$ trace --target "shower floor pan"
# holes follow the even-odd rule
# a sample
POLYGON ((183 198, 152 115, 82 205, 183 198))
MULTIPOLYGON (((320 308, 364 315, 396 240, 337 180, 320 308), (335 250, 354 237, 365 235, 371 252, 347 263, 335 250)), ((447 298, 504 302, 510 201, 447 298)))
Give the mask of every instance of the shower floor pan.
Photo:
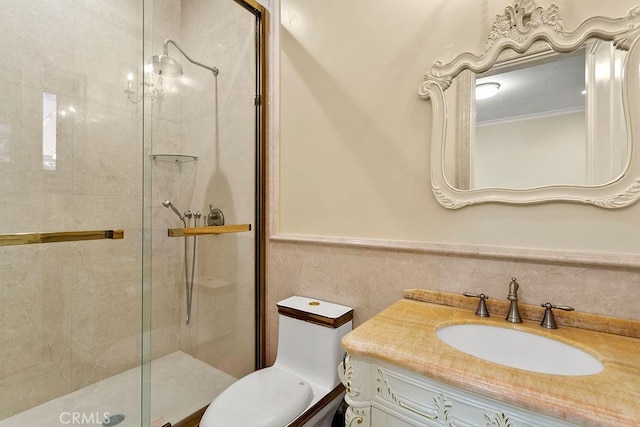
MULTIPOLYGON (((140 408, 141 394, 140 380, 142 371, 138 367, 117 375, 55 399, 0 421, 0 427, 23 427, 27 426, 56 427, 63 425, 86 425, 101 426, 106 412, 109 416, 124 415, 124 420, 118 423, 117 427, 139 427, 141 420, 140 408)), ((209 365, 182 352, 178 351, 151 362, 151 413, 152 427, 161 427, 167 423, 176 424, 210 403, 217 395, 237 379, 209 365)))

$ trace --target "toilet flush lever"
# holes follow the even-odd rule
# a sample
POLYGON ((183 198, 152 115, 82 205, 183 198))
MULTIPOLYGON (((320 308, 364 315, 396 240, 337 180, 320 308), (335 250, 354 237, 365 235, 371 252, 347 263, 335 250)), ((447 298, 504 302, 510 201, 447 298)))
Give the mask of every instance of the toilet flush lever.
POLYGON ((490 317, 485 301, 490 298, 483 293, 479 294, 476 294, 465 292, 462 294, 466 297, 472 297, 479 298, 479 302, 478 307, 475 313, 477 317, 490 317))

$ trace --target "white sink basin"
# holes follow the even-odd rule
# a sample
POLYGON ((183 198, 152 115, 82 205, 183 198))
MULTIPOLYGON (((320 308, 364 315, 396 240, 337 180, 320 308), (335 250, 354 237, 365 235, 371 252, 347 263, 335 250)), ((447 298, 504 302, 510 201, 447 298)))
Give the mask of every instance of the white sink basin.
POLYGON ((553 339, 517 330, 485 325, 471 324, 456 325, 447 326, 437 330, 437 336, 447 344, 463 352, 476 357, 499 364, 534 372, 559 375, 573 376, 590 375, 603 371, 603 366, 596 358, 581 350, 553 339))

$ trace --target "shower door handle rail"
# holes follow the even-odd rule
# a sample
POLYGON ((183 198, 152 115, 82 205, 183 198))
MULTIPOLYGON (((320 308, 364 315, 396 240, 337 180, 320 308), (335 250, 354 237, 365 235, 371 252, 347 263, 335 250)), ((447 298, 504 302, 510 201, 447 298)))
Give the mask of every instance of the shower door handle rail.
POLYGON ((199 236, 203 235, 220 234, 229 233, 246 232, 251 231, 251 224, 239 224, 235 225, 210 226, 200 227, 177 228, 168 229, 168 236, 172 237, 199 236))
POLYGON ((110 230, 96 230, 76 231, 54 232, 17 233, 11 234, 0 234, 0 246, 49 243, 107 239, 118 240, 124 238, 124 230, 116 229, 110 230))

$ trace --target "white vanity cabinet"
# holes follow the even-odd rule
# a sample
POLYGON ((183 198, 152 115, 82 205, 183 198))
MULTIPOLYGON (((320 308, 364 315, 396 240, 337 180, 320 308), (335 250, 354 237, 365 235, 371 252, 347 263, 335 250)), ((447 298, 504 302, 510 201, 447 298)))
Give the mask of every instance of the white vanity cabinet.
POLYGON ((410 426, 447 427, 539 427, 576 426, 561 420, 539 414, 434 380, 386 363, 358 356, 347 356, 342 377, 343 382, 347 390, 346 401, 348 405, 345 427, 406 427, 410 426))

